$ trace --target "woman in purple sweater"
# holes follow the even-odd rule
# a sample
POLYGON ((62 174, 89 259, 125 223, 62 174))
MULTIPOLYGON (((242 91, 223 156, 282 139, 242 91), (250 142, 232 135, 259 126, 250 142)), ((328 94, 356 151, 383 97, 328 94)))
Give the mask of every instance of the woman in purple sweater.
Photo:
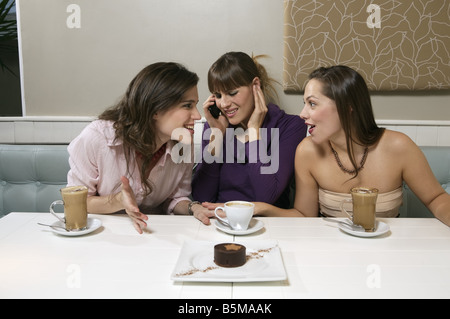
MULTIPOLYGON (((204 113, 208 123, 205 124, 202 139, 202 160, 196 168, 192 185, 192 194, 195 200, 203 203, 203 206, 213 208, 209 203, 221 203, 233 200, 240 200, 264 202, 285 208, 289 207, 289 185, 294 173, 294 158, 296 147, 306 135, 307 128, 303 120, 297 115, 288 115, 275 104, 266 104, 266 100, 273 99, 276 94, 264 67, 257 62, 258 56, 253 58, 242 52, 229 52, 220 57, 211 67, 208 73, 208 86, 212 93, 203 104, 204 113), (221 113, 216 119, 213 115, 215 103, 221 113)), ((197 215, 194 211, 195 216, 207 225, 214 213, 208 215, 201 211, 197 215)))

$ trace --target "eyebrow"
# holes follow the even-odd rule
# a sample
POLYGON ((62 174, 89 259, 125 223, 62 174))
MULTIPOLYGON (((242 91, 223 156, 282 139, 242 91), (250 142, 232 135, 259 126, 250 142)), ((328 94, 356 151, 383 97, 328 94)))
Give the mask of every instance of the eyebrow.
POLYGON ((200 100, 194 101, 196 100, 183 100, 179 103, 188 103, 186 102, 193 103, 198 103, 199 101, 200 100))

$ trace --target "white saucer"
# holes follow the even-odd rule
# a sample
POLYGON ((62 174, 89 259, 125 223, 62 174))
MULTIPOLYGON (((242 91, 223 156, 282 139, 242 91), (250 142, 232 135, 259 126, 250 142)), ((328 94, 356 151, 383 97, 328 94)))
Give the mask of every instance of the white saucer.
POLYGON ((214 223, 215 227, 220 230, 226 233, 234 235, 247 235, 258 231, 264 227, 264 223, 261 221, 256 219, 252 219, 250 222, 249 227, 245 230, 234 230, 229 227, 229 226, 225 225, 218 220, 216 219, 214 223))
MULTIPOLYGON (((66 231, 63 229, 54 228, 50 227, 51 230, 55 233, 66 236, 81 236, 92 232, 98 229, 102 224, 100 220, 95 218, 88 218, 87 223, 87 227, 85 230, 77 231, 66 231)), ((57 221, 52 224, 52 226, 64 227, 64 225, 61 221, 57 221)))
POLYGON ((380 221, 376 221, 376 230, 373 232, 367 232, 359 230, 354 229, 349 227, 344 224, 339 223, 339 228, 343 231, 349 234, 360 237, 374 237, 379 236, 386 233, 390 230, 389 226, 385 223, 380 221))

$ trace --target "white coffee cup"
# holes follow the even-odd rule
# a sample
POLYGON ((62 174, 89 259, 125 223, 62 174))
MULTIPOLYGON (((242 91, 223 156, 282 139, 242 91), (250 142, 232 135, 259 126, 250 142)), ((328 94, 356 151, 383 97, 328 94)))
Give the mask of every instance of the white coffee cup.
POLYGON ((214 212, 216 217, 221 221, 227 224, 234 230, 247 230, 254 211, 254 204, 250 202, 244 201, 229 201, 224 204, 224 207, 217 207, 214 212), (221 217, 217 214, 218 209, 224 211, 226 215, 226 219, 221 217))

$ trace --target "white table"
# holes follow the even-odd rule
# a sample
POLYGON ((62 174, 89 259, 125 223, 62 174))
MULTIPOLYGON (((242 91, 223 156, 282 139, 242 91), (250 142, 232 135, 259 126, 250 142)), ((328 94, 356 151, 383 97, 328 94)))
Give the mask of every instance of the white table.
POLYGON ((59 236, 36 222, 52 223, 56 220, 48 213, 11 213, 0 220, 0 298, 238 298, 265 299, 288 298, 450 298, 450 228, 435 219, 381 219, 390 226, 391 231, 384 236, 373 238, 362 238, 351 236, 338 229, 336 224, 327 222, 320 218, 258 218, 264 222, 265 228, 255 234, 244 236, 232 236, 217 230, 214 225, 206 226, 191 216, 149 216, 148 231, 140 236, 134 229, 128 217, 123 215, 89 215, 102 220, 103 226, 93 233, 79 237, 59 236), (288 279, 284 281, 241 283, 174 282, 170 278, 184 241, 193 240, 220 242, 233 241, 276 240, 280 248, 288 279))

